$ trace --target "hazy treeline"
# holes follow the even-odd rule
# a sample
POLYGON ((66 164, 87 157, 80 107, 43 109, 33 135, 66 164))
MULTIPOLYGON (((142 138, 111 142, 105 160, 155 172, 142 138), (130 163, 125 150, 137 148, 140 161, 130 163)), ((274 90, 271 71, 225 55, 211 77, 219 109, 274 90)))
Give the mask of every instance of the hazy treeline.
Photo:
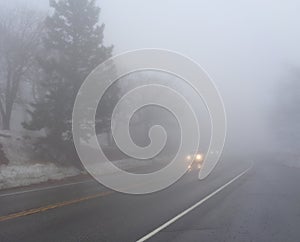
MULTIPOLYGON (((4 8, 0 10, 0 124, 2 130, 13 130, 12 120, 17 120, 25 130, 40 131, 42 135, 34 142, 37 153, 45 159, 64 163, 69 162, 80 166, 73 143, 71 128, 71 117, 74 101, 78 91, 84 79, 94 68, 112 55, 113 46, 103 45, 105 24, 101 24, 100 9, 97 5, 95 0, 49 0, 49 14, 30 9, 4 8), (17 106, 22 106, 28 115, 26 119, 13 113, 17 106)), ((300 68, 288 69, 287 75, 277 78, 281 79, 272 101, 272 108, 267 111, 268 123, 277 147, 293 152, 300 147, 300 68)), ((138 77, 121 91, 119 86, 114 86, 101 104, 101 109, 97 116, 96 128, 98 133, 109 132, 111 112, 120 95, 128 89, 141 83, 138 77)), ((155 111, 152 110, 147 114, 145 109, 144 116, 140 115, 138 122, 141 131, 136 132, 138 137, 142 132, 146 139, 148 130, 155 120, 155 111)), ((168 114, 156 113, 160 117, 168 114)), ((147 144, 148 139, 140 141, 147 144)), ((169 79, 167 83, 171 83, 174 79, 169 79)), ((195 106, 199 106, 197 101, 194 101, 195 106)), ((257 137, 261 134, 253 132, 257 137)), ((187 89, 179 86, 180 90, 187 89)))
POLYGON ((282 152, 299 153, 300 141, 300 68, 293 66, 293 67, 288 68, 287 74, 280 77, 280 82, 276 89, 275 94, 276 100, 273 108, 270 113, 270 127, 272 128, 274 136, 273 137, 276 141, 278 149, 282 152))
MULTIPOLYGON (((95 0, 50 0, 51 14, 44 17, 43 13, 26 9, 2 9, 0 21, 0 90, 1 94, 0 105, 1 125, 4 130, 10 130, 14 107, 19 103, 30 103, 25 107, 30 116, 29 120, 20 120, 25 129, 36 131, 41 130, 45 133, 35 142, 36 150, 46 159, 63 162, 72 161, 79 165, 72 139, 71 126, 71 117, 73 105, 76 95, 83 81, 92 69, 111 56, 113 47, 103 45, 104 33, 104 24, 99 24, 100 8, 95 5, 95 0)), ((104 130, 107 122, 105 112, 98 120, 104 130)), ((106 99, 115 99, 112 94, 106 99)), ((109 106, 110 100, 106 100, 109 106)))

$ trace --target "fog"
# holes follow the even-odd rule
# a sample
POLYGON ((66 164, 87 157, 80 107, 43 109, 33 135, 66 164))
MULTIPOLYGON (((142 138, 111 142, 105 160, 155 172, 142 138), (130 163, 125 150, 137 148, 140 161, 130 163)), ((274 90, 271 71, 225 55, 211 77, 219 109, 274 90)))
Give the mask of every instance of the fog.
MULTIPOLYGON (((161 48, 176 51, 191 58, 200 64, 211 76, 218 88, 223 98, 226 110, 228 122, 228 133, 226 147, 238 152, 261 151, 269 151, 277 147, 272 115, 274 111, 274 106, 278 105, 278 91, 284 78, 288 76, 291 66, 296 67, 300 65, 300 54, 299 49, 300 37, 299 18, 300 1, 261 1, 257 0, 247 1, 196 1, 189 0, 183 1, 175 0, 161 1, 157 0, 147 1, 134 0, 128 1, 118 0, 102 0, 97 3, 101 7, 100 22, 105 23, 104 40, 106 45, 114 44, 113 54, 118 54, 130 50, 142 48, 161 48)), ((48 1, 42 0, 13 0, 8 3, 1 0, 4 7, 25 6, 29 8, 34 8, 48 12, 48 1)))
POLYGON ((133 49, 150 47, 171 49, 184 54, 196 60, 210 75, 217 85, 223 97, 228 117, 228 144, 234 145, 238 149, 249 150, 259 148, 266 149, 272 145, 274 128, 270 126, 271 121, 269 114, 273 105, 277 105, 275 93, 279 82, 283 79, 289 65, 299 65, 300 59, 298 48, 300 37, 300 31, 298 26, 300 19, 298 12, 300 5, 299 1, 238 1, 163 1, 153 1, 149 2, 141 1, 101 1, 103 18, 106 25, 106 33, 107 39, 114 43, 116 52, 133 49))
POLYGON ((0 0, 0 241, 203 241, 300 241, 300 22, 300 0, 77 0, 0 0))

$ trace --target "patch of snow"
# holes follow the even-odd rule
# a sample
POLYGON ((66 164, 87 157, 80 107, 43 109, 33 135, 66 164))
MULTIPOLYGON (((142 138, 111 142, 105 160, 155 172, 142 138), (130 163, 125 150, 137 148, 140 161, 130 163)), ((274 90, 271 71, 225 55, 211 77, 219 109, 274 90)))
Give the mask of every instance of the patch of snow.
POLYGON ((32 160, 32 155, 34 152, 34 148, 33 144, 34 140, 36 137, 36 133, 34 132, 17 132, 5 131, 1 130, 0 133, 0 142, 3 146, 3 149, 11 165, 23 164, 28 162, 28 161, 32 160))
POLYGON ((32 184, 36 184, 41 182, 45 182, 49 180, 59 180, 68 177, 74 176, 79 174, 81 172, 77 169, 72 167, 60 167, 52 163, 46 164, 37 164, 15 165, 4 165, 0 166, 0 189, 24 186, 32 184))

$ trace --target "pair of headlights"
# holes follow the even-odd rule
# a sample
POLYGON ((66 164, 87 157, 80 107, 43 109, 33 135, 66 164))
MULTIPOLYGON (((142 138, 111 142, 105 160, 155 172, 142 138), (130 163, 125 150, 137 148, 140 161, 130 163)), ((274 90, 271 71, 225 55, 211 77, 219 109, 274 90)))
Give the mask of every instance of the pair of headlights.
POLYGON ((189 155, 185 158, 189 161, 193 159, 197 161, 202 161, 203 157, 203 155, 201 154, 196 154, 195 156, 189 155))

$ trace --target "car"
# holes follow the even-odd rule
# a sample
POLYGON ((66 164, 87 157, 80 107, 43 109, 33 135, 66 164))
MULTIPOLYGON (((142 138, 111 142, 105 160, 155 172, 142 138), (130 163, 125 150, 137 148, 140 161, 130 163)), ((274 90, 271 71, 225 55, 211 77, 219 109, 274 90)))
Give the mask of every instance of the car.
POLYGON ((186 160, 185 160, 188 164, 188 171, 190 171, 196 169, 201 169, 202 164, 204 159, 204 154, 202 153, 198 153, 194 154, 190 154, 186 156, 186 160))

